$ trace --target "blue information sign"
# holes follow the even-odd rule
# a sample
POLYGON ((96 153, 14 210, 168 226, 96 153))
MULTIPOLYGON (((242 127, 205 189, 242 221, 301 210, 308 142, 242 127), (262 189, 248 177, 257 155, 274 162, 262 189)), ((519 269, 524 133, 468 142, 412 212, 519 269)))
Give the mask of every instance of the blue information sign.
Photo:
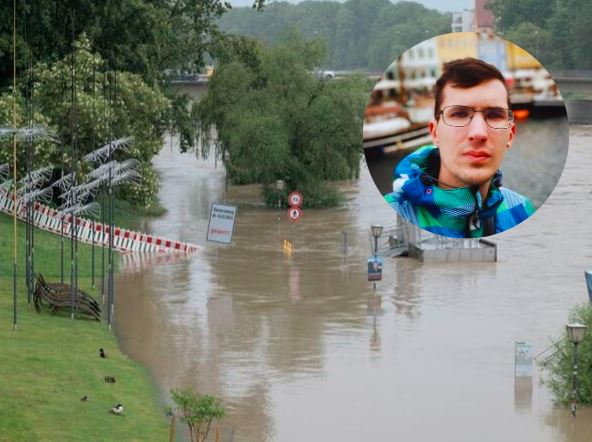
POLYGON ((382 279, 382 275, 383 259, 376 255, 374 255, 368 259, 368 281, 379 281, 382 279))
POLYGON ((586 280, 588 294, 590 302, 592 303, 592 270, 590 270, 585 272, 585 276, 586 280))

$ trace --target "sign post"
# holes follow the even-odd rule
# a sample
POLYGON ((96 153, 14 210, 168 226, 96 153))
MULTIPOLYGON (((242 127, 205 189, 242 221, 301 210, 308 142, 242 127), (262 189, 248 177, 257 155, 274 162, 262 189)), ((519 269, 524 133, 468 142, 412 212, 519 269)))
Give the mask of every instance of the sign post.
POLYGON ((374 282, 382 280, 382 275, 383 259, 377 255, 372 255, 368 260, 368 281, 374 281, 374 282))
POLYGON ((301 193, 297 191, 292 191, 288 197, 288 201, 290 206, 288 209, 288 218, 294 222, 298 222, 302 218, 303 212, 301 208, 303 201, 303 197, 301 193))
POLYGON ((298 207, 290 207, 288 210, 288 218, 294 222, 299 222, 302 216, 302 210, 298 207))
POLYGON ((533 353, 532 349, 532 345, 524 342, 515 342, 515 378, 524 377, 532 377, 533 353))
POLYGON ((288 197, 289 205, 297 207, 301 207, 303 202, 303 197, 301 193, 297 191, 294 191, 290 193, 288 197))
POLYGON ((207 241, 216 242, 226 244, 231 244, 237 208, 233 206, 212 203, 208 227, 207 237, 207 241))

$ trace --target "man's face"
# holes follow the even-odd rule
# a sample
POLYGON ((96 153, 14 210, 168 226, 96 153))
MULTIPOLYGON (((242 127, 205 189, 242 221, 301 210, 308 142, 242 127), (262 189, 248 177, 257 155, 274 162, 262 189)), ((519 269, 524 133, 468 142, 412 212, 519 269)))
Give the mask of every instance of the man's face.
MULTIPOLYGON (((499 167, 504 157, 506 150, 510 148, 515 134, 515 127, 513 123, 509 129, 493 129, 487 125, 482 112, 475 112, 471 122, 466 127, 454 127, 446 125, 441 115, 437 120, 432 120, 429 125, 430 132, 434 142, 440 149, 441 161, 440 172, 438 178, 441 183, 456 187, 466 187, 476 185, 488 185, 489 181, 499 167)), ((479 111, 487 108, 496 107, 507 108, 507 92, 502 82, 494 79, 470 88, 460 88, 448 83, 443 89, 443 98, 440 110, 452 105, 458 105, 469 106, 479 111)))

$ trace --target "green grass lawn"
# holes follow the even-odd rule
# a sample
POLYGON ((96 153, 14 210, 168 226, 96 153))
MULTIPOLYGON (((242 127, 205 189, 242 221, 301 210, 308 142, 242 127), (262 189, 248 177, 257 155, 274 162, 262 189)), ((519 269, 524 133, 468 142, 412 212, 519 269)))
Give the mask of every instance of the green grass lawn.
MULTIPOLYGON (((28 309, 24 273, 24 225, 19 222, 18 322, 17 330, 13 332, 12 247, 12 220, 4 214, 0 217, 0 441, 99 441, 168 440, 168 424, 156 397, 157 393, 145 369, 119 352, 115 336, 107 330, 106 323, 81 319, 70 320, 68 315, 51 315, 47 310, 38 315, 32 306, 28 309), (118 402, 124 405, 123 417, 109 414, 109 409, 118 402), (102 360, 98 355, 98 348, 104 348, 108 357, 102 360), (117 381, 113 384, 104 382, 105 376, 113 376, 117 381), (82 396, 88 396, 88 401, 81 401, 82 396)), ((47 281, 58 281, 60 273, 60 237, 36 230, 35 241, 36 270, 43 273, 47 281)), ((79 287, 89 292, 100 302, 100 294, 90 289, 91 247, 79 243, 79 287)), ((65 282, 69 282, 69 248, 66 242, 67 255, 65 282)), ((100 269, 100 248, 96 248, 97 268, 100 269)))

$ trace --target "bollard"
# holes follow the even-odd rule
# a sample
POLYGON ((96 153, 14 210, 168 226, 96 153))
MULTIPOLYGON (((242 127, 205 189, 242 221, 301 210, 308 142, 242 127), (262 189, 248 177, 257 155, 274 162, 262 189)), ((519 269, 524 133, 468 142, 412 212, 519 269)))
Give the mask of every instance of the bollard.
POLYGON ((347 256, 348 252, 348 235, 347 231, 342 231, 341 234, 341 251, 342 255, 347 256))

